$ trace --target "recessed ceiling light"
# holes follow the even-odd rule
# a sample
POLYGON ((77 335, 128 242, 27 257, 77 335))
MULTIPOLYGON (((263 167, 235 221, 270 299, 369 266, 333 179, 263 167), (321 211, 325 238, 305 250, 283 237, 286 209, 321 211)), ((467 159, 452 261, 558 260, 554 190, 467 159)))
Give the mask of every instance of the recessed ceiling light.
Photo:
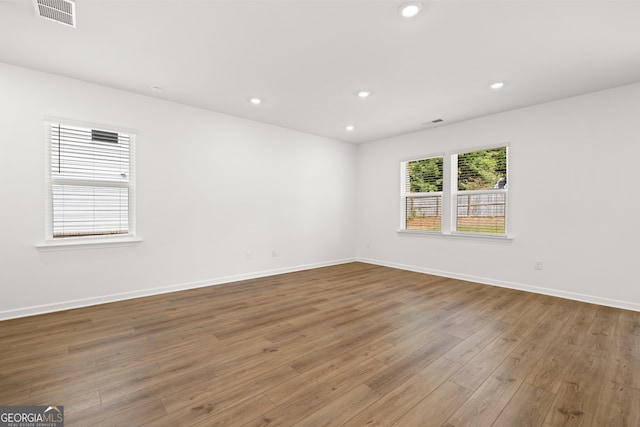
POLYGON ((161 87, 155 86, 153 87, 151 87, 151 89, 154 93, 158 94, 162 93, 163 89, 161 87))
POLYGON ((496 82, 490 85, 491 90, 492 89, 499 89, 503 87, 504 85, 504 83, 502 82, 496 82))
POLYGON ((406 18, 410 18, 415 16, 420 13, 421 9, 421 5, 418 3, 409 3, 401 6, 399 10, 400 15, 406 18))
POLYGON ((254 97, 249 99, 249 102, 254 105, 258 105, 262 103, 262 100, 260 98, 254 97))
POLYGON ((350 132, 354 130, 356 128, 352 125, 347 125, 345 128, 346 130, 350 132))
POLYGON ((364 99, 365 98, 369 97, 371 95, 371 91, 367 90, 361 90, 357 92, 357 96, 364 99))

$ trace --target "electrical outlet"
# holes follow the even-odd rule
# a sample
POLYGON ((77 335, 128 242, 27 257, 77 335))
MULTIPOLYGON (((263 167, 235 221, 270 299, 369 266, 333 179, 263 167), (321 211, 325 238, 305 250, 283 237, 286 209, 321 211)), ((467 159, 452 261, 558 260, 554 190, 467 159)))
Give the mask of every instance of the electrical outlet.
POLYGON ((539 260, 536 260, 534 264, 534 269, 539 271, 543 270, 543 262, 539 260))
POLYGON ((247 260, 251 260, 252 258, 252 252, 250 251, 246 251, 246 258, 247 260))
POLYGON ((277 257, 277 253, 275 249, 273 249, 272 252, 272 257, 277 257))

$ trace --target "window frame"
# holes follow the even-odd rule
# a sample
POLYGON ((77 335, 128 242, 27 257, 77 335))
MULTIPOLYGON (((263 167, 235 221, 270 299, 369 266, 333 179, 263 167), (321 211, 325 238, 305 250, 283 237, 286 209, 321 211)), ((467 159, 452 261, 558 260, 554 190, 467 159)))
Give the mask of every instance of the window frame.
MULTIPOLYGON (((510 143, 500 143, 491 145, 472 147, 442 152, 402 159, 400 163, 401 174, 400 211, 400 226, 397 233, 431 236, 440 236, 470 238, 494 240, 512 240, 514 236, 510 235, 510 192, 506 189, 468 190, 458 190, 458 155, 493 149, 506 148, 506 157, 507 169, 506 173, 507 185, 510 185, 510 143), (440 231, 430 230, 407 229, 405 220, 406 216, 406 198, 408 193, 405 189, 407 166, 409 162, 427 159, 436 157, 443 157, 442 222, 440 231), (463 195, 468 193, 505 194, 504 219, 504 233, 492 233, 461 231, 457 231, 458 195, 463 195)), ((436 193, 423 193, 431 196, 436 193)))
POLYGON ((136 147, 137 131, 133 129, 106 124, 95 123, 55 117, 44 117, 45 163, 45 241, 35 245, 41 249, 61 247, 71 248, 75 246, 88 246, 99 247, 105 245, 127 245, 141 241, 136 232, 136 147), (91 180, 60 178, 54 178, 51 171, 52 165, 52 142, 51 127, 57 124, 64 126, 79 127, 87 129, 98 130, 127 134, 129 138, 129 170, 127 182, 115 182, 107 180, 91 180), (54 237, 54 226, 53 189, 54 185, 74 185, 74 184, 97 187, 109 187, 128 188, 128 232, 119 234, 102 234, 82 236, 74 236, 54 237))

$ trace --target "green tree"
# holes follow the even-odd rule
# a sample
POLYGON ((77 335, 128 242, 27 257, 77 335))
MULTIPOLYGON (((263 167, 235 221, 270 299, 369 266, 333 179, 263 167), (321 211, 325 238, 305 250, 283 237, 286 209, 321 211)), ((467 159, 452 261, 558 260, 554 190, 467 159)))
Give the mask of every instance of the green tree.
POLYGON ((458 154, 458 190, 475 190, 492 189, 501 178, 506 178, 506 167, 507 163, 506 156, 506 147, 460 154, 458 154))
POLYGON ((422 160, 412 161, 408 163, 409 181, 409 191, 413 193, 420 192, 435 192, 442 191, 443 179, 443 159, 439 156, 438 158, 420 159, 422 160))

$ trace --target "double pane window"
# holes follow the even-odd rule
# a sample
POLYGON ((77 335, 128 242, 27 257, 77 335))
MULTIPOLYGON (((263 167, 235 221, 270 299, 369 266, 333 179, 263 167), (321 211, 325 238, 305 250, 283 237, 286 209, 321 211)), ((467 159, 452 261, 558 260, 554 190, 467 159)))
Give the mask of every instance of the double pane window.
POLYGON ((507 146, 467 152, 462 152, 441 156, 434 156, 402 162, 401 166, 402 182, 402 229, 446 233, 464 233, 498 235, 506 235, 507 195, 508 191, 507 176, 507 146))

